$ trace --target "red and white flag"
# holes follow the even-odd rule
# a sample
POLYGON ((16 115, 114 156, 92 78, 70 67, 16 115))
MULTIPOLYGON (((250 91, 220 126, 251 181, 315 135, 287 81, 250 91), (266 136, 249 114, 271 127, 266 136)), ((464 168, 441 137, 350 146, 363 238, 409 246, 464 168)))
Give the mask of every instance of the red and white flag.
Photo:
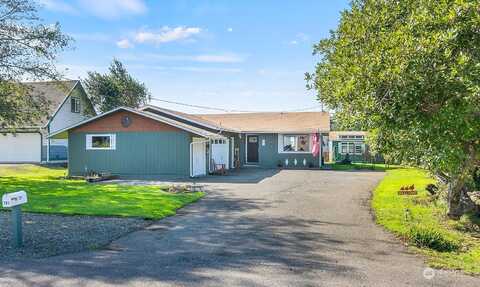
POLYGON ((313 156, 316 157, 319 155, 320 148, 319 143, 319 139, 318 134, 315 133, 311 135, 312 139, 312 151, 311 151, 313 156))

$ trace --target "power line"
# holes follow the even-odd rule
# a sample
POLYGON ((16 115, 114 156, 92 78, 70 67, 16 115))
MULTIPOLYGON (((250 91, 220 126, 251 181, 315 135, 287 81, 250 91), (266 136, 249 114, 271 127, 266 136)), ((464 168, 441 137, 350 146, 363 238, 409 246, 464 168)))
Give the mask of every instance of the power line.
MULTIPOLYGON (((190 107, 207 110, 217 111, 229 113, 254 113, 263 112, 261 111, 244 110, 228 109, 220 108, 204 106, 200 105, 189 104, 180 102, 173 101, 160 99, 156 98, 151 98, 152 101, 157 101, 172 104, 183 106, 190 107)), ((321 107, 320 105, 317 105, 313 106, 290 110, 285 110, 280 112, 298 112, 316 109, 321 107)))
POLYGON ((171 104, 174 104, 184 106, 197 108, 201 109, 218 111, 227 112, 237 112, 242 113, 255 112, 253 111, 238 110, 232 109, 227 109, 210 107, 198 105, 196 105, 184 103, 173 101, 166 100, 155 98, 151 98, 151 100, 163 102, 171 104))

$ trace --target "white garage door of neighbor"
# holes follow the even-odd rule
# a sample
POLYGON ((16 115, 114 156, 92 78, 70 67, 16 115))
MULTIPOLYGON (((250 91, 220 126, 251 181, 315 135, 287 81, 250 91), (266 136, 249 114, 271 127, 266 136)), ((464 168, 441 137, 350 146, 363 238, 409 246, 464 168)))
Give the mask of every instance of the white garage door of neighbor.
POLYGON ((0 134, 0 162, 8 163, 12 163, 33 162, 37 163, 41 161, 41 135, 38 133, 19 133, 15 134, 0 134))
POLYGON ((212 156, 213 161, 214 160, 215 164, 224 164, 226 169, 229 169, 229 147, 228 140, 222 139, 218 139, 216 140, 212 140, 211 146, 212 156))
POLYGON ((191 163, 191 176, 193 177, 206 175, 206 142, 193 142, 192 146, 191 163))

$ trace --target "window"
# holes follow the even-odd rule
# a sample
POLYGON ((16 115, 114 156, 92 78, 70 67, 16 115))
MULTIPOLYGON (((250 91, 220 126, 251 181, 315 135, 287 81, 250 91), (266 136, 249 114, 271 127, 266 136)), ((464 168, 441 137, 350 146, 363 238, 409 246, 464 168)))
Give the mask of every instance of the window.
POLYGON ((363 150, 362 145, 358 144, 356 144, 355 147, 355 154, 362 154, 363 152, 363 150))
POLYGON ((308 135, 284 135, 283 138, 283 152, 310 152, 310 140, 308 135))
POLYGON ((363 145, 358 143, 348 142, 344 142, 340 143, 340 153, 343 154, 347 154, 347 153, 351 155, 356 154, 363 154, 363 145))
POLYGON ((80 100, 78 98, 72 97, 71 100, 71 112, 74 113, 80 113, 80 100))
POLYGON ((116 148, 116 138, 115 134, 98 134, 94 135, 86 135, 86 149, 89 150, 115 150, 116 148))

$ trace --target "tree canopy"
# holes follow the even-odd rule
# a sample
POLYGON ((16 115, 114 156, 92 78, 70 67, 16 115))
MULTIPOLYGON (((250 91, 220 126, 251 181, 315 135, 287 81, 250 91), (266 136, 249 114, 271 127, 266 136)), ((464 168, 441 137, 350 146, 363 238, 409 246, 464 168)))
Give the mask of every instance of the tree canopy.
POLYGON ((480 2, 476 0, 353 0, 349 10, 343 12, 337 29, 314 46, 314 53, 322 57, 316 68, 315 73, 306 75, 310 87, 316 89, 320 100, 336 111, 336 117, 344 127, 359 126, 370 132, 369 140, 375 149, 396 161, 423 167, 449 182, 451 187, 449 194, 450 212, 451 216, 458 216, 465 210, 462 201, 465 191, 473 188, 473 180, 480 164, 480 2))
POLYGON ((101 74, 97 72, 88 72, 88 77, 84 82, 87 89, 91 97, 91 100, 94 105, 99 111, 104 112, 122 106, 137 108, 143 104, 146 104, 150 98, 150 94, 145 85, 132 77, 120 61, 114 59, 109 68, 108 74, 101 74))
POLYGON ((0 0, 0 128, 14 128, 20 126, 27 126, 36 122, 40 118, 46 114, 48 102, 41 96, 33 96, 29 94, 26 86, 22 86, 20 82, 27 80, 56 80, 61 77, 55 67, 56 59, 59 53, 69 46, 71 38, 63 34, 58 23, 50 25, 44 24, 37 14, 37 6, 34 0, 0 0))

